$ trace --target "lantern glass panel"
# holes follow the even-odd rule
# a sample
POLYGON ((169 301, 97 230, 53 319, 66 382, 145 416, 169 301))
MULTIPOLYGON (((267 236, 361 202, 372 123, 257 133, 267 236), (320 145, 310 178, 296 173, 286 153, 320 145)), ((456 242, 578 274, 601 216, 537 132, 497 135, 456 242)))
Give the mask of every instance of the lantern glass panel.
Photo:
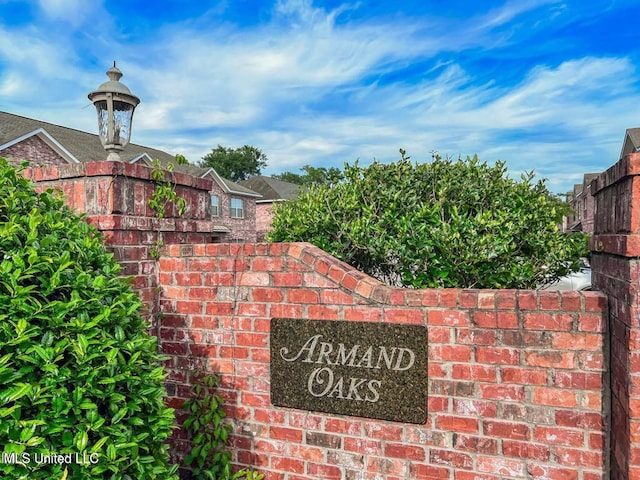
POLYGON ((94 103, 96 108, 98 119, 98 131, 101 142, 103 146, 109 143, 111 143, 108 138, 108 111, 107 100, 101 100, 94 103))
POLYGON ((129 103, 118 101, 113 101, 114 109, 114 136, 113 143, 124 146, 128 144, 130 138, 133 112, 135 107, 129 103))

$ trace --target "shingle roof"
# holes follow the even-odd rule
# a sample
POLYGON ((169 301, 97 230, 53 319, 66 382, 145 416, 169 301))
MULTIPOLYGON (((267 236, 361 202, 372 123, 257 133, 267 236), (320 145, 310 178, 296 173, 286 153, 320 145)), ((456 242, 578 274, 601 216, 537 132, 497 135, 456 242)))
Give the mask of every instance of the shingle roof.
POLYGON ((588 173, 584 174, 583 180, 583 184, 589 185, 593 179, 594 179, 600 176, 600 173, 598 172, 594 172, 592 173, 588 173))
MULTIPOLYGON (((5 147, 22 138, 28 138, 32 134, 49 136, 60 146, 73 157, 71 161, 85 162, 105 160, 106 154, 98 135, 5 112, 0 111, 0 151, 5 147)), ((171 161, 174 165, 174 170, 199 177, 209 176, 220 183, 222 187, 230 193, 259 197, 261 195, 246 187, 221 177, 210 168, 199 167, 195 165, 182 165, 176 164, 174 156, 164 151, 141 145, 129 143, 120 153, 121 161, 129 163, 147 155, 150 160, 159 160, 161 164, 166 166, 171 161)), ((149 164, 148 160, 144 163, 149 164)))
POLYGON ((632 140, 636 148, 640 147, 640 128, 631 128, 626 130, 627 133, 632 140))
POLYGON ((263 201, 280 200, 292 200, 296 198, 301 187, 300 185, 266 176, 258 175, 238 183, 253 190, 259 193, 263 196, 263 201))
POLYGON ((261 193, 257 192, 256 191, 238 183, 232 182, 232 181, 222 177, 220 178, 230 193, 234 193, 258 197, 260 198, 263 197, 261 193))
MULTIPOLYGON (((12 141, 43 128, 50 135, 80 162, 98 161, 106 159, 106 153, 102 146, 98 135, 29 118, 5 112, 0 112, 0 147, 12 141)), ((120 155, 123 162, 130 162, 146 153, 152 159, 158 159, 162 161, 173 161, 174 157, 166 152, 148 147, 130 143, 123 150, 120 155)))
POLYGON ((626 130, 621 153, 621 158, 628 154, 640 151, 640 128, 631 128, 626 130))

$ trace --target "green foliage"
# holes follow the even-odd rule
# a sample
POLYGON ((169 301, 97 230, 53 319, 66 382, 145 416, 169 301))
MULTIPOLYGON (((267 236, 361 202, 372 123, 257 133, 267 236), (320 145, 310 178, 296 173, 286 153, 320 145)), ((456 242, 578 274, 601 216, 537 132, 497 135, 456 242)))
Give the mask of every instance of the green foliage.
POLYGON ((455 161, 434 155, 433 162, 414 165, 401 149, 402 158, 397 163, 385 164, 375 162, 367 168, 345 165, 345 181, 331 186, 315 186, 301 193, 296 201, 286 203, 276 208, 272 231, 267 238, 271 241, 308 241, 357 268, 389 284, 421 288, 436 287, 493 288, 534 288, 576 269, 584 240, 560 232, 558 228, 564 209, 562 202, 548 191, 543 181, 534 181, 533 173, 523 174, 519 182, 509 178, 504 163, 499 162, 492 166, 480 162, 476 156, 455 161))
POLYGON ((344 175, 340 169, 333 167, 329 168, 321 167, 313 167, 309 165, 306 165, 300 168, 304 173, 300 174, 289 172, 284 172, 271 177, 292 183, 294 183, 305 186, 318 185, 330 185, 344 180, 344 175))
POLYGON ((230 480, 234 479, 261 480, 263 475, 251 470, 244 469, 232 474, 231 453, 227 449, 227 445, 232 428, 230 424, 225 422, 224 399, 214 391, 220 386, 220 377, 214 373, 203 377, 192 386, 193 397, 184 403, 183 408, 188 412, 188 416, 184 423, 184 427, 190 435, 192 443, 192 450, 185 458, 185 464, 192 467, 192 479, 197 480, 230 480))
MULTIPOLYGON (((174 169, 174 165, 170 163, 164 168, 158 160, 154 160, 152 166, 153 167, 151 175, 156 185, 152 195, 148 202, 149 206, 154 212, 158 218, 165 218, 167 205, 172 204, 176 206, 179 215, 183 215, 186 210, 186 200, 178 196, 175 190, 175 184, 166 178, 166 172, 172 173, 174 169)), ((179 164, 186 160, 183 156, 179 155, 175 157, 179 164)))
POLYGON ((568 235, 572 236, 575 242, 579 257, 590 260, 591 256, 591 251, 589 247, 589 234, 582 232, 573 232, 568 235))
POLYGON ((0 158, 0 444, 5 454, 29 454, 31 463, 2 465, 2 479, 44 480, 66 478, 70 480, 101 479, 176 479, 176 467, 169 466, 167 441, 174 423, 174 411, 165 406, 163 381, 165 377, 155 338, 148 335, 146 324, 140 315, 141 302, 127 281, 119 277, 120 267, 104 247, 99 232, 66 207, 60 196, 50 192, 37 194, 30 183, 4 160, 0 158), (37 464, 35 455, 72 454, 73 462, 66 464, 37 464), (75 463, 75 453, 81 458, 93 459, 95 463, 75 463))
MULTIPOLYGON (((153 192, 148 202, 149 207, 153 210, 157 218, 164 218, 166 214, 166 210, 169 205, 175 205, 178 215, 184 215, 187 205, 185 199, 178 196, 175 190, 175 184, 166 179, 166 172, 172 173, 174 169, 173 163, 168 163, 167 167, 163 167, 158 160, 154 160, 152 164, 153 169, 151 174, 152 178, 156 184, 153 192)), ((152 259, 157 260, 160 258, 160 249, 165 245, 162 236, 162 231, 159 225, 157 229, 158 238, 155 243, 150 249, 150 255, 152 259)), ((188 162, 183 155, 178 154, 175 157, 177 164, 187 164, 188 162)))
POLYGON ((255 147, 247 145, 239 148, 229 148, 219 145, 204 157, 200 163, 200 167, 212 167, 221 176, 235 182, 248 179, 250 176, 259 175, 263 169, 267 164, 267 156, 262 151, 255 147))
POLYGON ((180 165, 184 165, 189 164, 189 162, 185 156, 181 154, 176 154, 175 157, 176 163, 180 165))

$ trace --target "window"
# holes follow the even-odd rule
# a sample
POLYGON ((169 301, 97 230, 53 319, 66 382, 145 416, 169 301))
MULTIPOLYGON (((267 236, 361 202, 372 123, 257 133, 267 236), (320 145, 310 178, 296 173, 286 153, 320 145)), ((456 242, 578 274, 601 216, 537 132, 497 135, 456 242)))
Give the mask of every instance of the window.
POLYGON ((230 211, 230 217, 235 218, 244 218, 244 203, 243 199, 237 198, 231 198, 230 211))
POLYGON ((216 195, 211 195, 211 215, 212 217, 216 217, 220 215, 220 210, 219 197, 216 195))

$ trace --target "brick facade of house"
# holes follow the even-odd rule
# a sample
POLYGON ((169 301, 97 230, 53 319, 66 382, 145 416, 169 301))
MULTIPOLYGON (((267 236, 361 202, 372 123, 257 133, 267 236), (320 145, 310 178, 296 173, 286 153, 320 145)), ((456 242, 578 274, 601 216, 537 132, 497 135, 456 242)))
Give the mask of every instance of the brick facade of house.
POLYGON ((64 159, 52 148, 38 136, 34 135, 1 151, 2 156, 6 158, 13 164, 17 166, 23 161, 28 161, 32 167, 42 167, 67 164, 68 162, 64 159))
POLYGON ((284 202, 294 200, 302 187, 300 185, 267 176, 257 175, 240 182, 240 184, 260 194, 263 197, 256 201, 256 233, 257 241, 264 241, 268 232, 270 231, 273 218, 274 205, 284 202))
POLYGON ((594 231, 595 203, 591 183, 600 174, 591 173, 584 175, 582 183, 574 185, 574 190, 567 195, 567 203, 569 204, 570 212, 564 219, 563 231, 581 231, 592 235, 594 231))
POLYGON ((219 197, 219 215, 210 217, 214 224, 226 227, 230 233, 220 237, 218 241, 229 242, 255 242, 257 238, 256 198, 252 197, 226 192, 214 181, 210 193, 219 197), (242 199, 244 206, 244 214, 242 218, 232 218, 230 212, 230 206, 232 198, 242 199))
POLYGON ((273 219, 273 214, 274 202, 258 202, 256 205, 256 235, 257 241, 261 242, 265 240, 267 233, 271 230, 271 226, 273 219))

